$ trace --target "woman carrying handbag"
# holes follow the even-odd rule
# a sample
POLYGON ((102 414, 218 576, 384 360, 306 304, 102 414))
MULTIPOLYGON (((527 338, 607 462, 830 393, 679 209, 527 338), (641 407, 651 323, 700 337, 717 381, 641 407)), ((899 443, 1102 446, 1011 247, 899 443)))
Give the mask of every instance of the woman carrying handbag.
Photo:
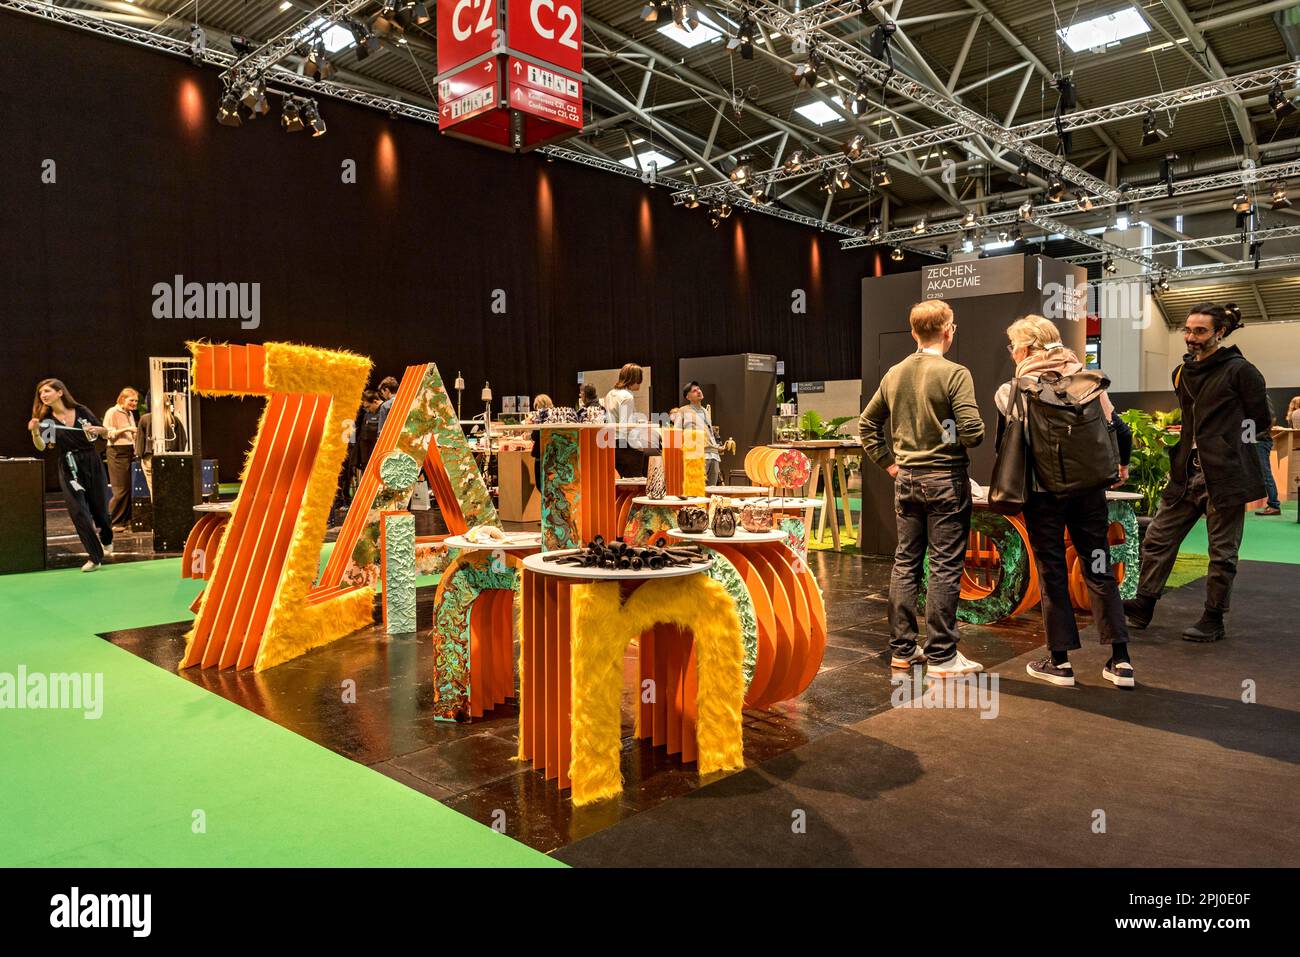
POLYGON ((1041 605, 1050 656, 1027 665, 1029 675, 1062 687, 1076 684, 1068 652, 1082 647, 1069 591, 1064 535, 1067 528, 1080 560, 1101 642, 1112 647, 1102 677, 1119 687, 1134 687, 1135 678, 1127 647, 1128 632, 1109 554, 1106 489, 1127 479, 1128 447, 1121 447, 1114 434, 1117 418, 1105 390, 1108 380, 1099 372, 1085 369, 1074 352, 1063 345, 1056 325, 1041 316, 1031 315, 1016 320, 1007 330, 1016 378, 1000 387, 994 399, 999 412, 997 463, 989 498, 993 510, 1006 513, 1021 504, 1041 583, 1041 605))

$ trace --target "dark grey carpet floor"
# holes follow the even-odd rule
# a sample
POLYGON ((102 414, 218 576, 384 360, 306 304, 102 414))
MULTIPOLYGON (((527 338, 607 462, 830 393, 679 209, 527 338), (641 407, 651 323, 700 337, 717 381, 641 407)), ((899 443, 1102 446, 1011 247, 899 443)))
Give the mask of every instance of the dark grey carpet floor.
MULTIPOLYGON (((1100 678, 1106 654, 1090 626, 1083 632, 1084 649, 1072 655, 1079 684, 1070 690, 1030 679, 1024 669, 1041 648, 992 664, 997 678, 996 717, 982 718, 978 709, 883 708, 870 716, 617 823, 555 851, 557 857, 577 866, 1295 866, 1300 863, 1300 830, 1293 808, 1300 785, 1300 566, 1243 561, 1239 572, 1227 640, 1210 646, 1185 642, 1179 634, 1201 612, 1202 581, 1167 594, 1150 629, 1135 633, 1132 651, 1140 687, 1120 691, 1100 678)), ((838 681, 879 680, 880 662, 861 660, 836 670, 838 681)))

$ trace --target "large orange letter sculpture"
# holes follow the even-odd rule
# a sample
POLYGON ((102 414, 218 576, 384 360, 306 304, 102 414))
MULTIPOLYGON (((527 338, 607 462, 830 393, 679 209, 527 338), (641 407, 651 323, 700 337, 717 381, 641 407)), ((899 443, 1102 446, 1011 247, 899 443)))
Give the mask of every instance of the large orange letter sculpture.
POLYGON ((202 395, 267 396, 267 404, 245 464, 238 498, 211 568, 210 581, 203 594, 181 666, 267 669, 371 624, 374 594, 372 587, 312 587, 346 445, 343 425, 357 408, 372 362, 352 353, 276 343, 243 346, 192 343, 195 390, 202 395))

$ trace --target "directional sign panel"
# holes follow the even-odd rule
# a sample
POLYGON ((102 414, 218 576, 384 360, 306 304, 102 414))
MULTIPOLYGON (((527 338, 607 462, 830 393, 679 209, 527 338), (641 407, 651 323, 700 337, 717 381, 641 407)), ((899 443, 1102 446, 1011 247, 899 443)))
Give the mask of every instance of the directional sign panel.
POLYGON ((523 60, 511 56, 508 67, 510 93, 508 103, 510 107, 550 121, 578 128, 582 128, 582 82, 523 60))
POLYGON ((439 82, 439 125, 442 130, 499 106, 499 80, 496 59, 491 59, 467 68, 439 82))
POLYGON ((582 0, 507 0, 507 18, 510 48, 543 62, 577 73, 582 72, 582 0))
POLYGON ((458 66, 491 51, 499 37, 498 0, 437 0, 437 71, 443 75, 458 66))

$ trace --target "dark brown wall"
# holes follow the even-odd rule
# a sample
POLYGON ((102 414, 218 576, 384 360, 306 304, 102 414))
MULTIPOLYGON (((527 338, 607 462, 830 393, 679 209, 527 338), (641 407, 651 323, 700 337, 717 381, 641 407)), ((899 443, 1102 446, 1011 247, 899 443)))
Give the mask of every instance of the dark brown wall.
MULTIPOLYGON (((30 454, 24 429, 37 379, 56 375, 99 414, 125 384, 145 388, 149 355, 183 355, 185 340, 288 341, 351 349, 375 359, 375 380, 418 361, 435 360, 448 378, 461 369, 474 393, 489 379, 497 395, 545 392, 572 402, 578 370, 648 361, 658 382, 675 382, 678 357, 754 351, 779 355, 793 379, 849 378, 859 371, 859 278, 867 272, 869 252, 841 253, 836 239, 770 217, 738 214, 714 231, 701 211, 673 208, 668 190, 540 157, 508 155, 441 136, 433 128, 329 100, 320 101, 329 132, 319 139, 280 131, 276 96, 271 115, 236 130, 216 124, 217 75, 181 60, 15 14, 1 13, 0 174, 4 198, 0 245, 5 360, 0 390, 10 423, 0 431, 0 454, 30 454), (246 333, 235 320, 154 319, 152 286, 179 273, 189 281, 260 282, 262 324, 246 333), (357 164, 358 184, 340 183, 341 163, 350 157, 357 164), (807 290, 807 315, 790 313, 794 289, 807 290), (491 314, 494 289, 506 291, 507 315, 491 314), (41 184, 41 163, 57 162, 57 183, 41 184)), ((203 402, 204 454, 221 459, 224 478, 238 470, 261 403, 223 399, 203 402)), ((676 404, 664 393, 655 405, 676 404)))

